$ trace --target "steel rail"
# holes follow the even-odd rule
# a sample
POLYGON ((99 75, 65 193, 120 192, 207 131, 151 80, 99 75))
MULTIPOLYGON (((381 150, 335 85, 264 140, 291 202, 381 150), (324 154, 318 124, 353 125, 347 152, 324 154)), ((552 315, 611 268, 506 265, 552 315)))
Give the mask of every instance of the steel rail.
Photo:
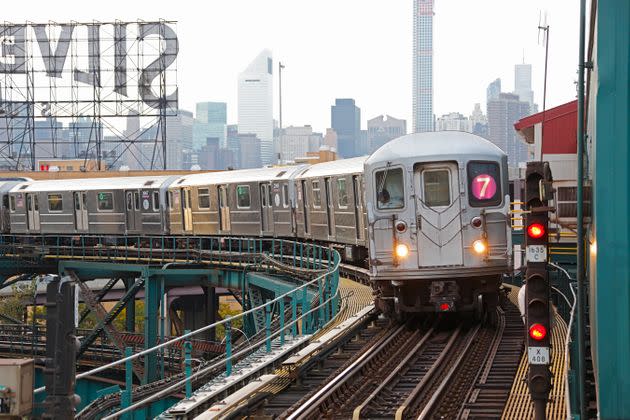
POLYGON ((353 420, 357 420, 360 418, 361 412, 395 377, 399 375, 399 371, 406 366, 410 359, 414 357, 418 351, 434 333, 434 326, 427 331, 427 332, 408 354, 392 371, 381 383, 360 405, 356 407, 353 413, 353 420))
POLYGON ((407 409, 424 389, 430 380, 439 368, 446 357, 450 352, 454 344, 462 329, 462 325, 461 323, 453 333, 440 355, 429 370, 425 374, 421 381, 416 386, 395 413, 395 420, 402 420, 407 409))
POLYGON ((480 325, 477 325, 474 331, 470 334, 465 346, 447 374, 423 409, 417 419, 423 419, 428 418, 429 414, 433 409, 434 405, 439 401, 442 396, 442 394, 446 389, 450 381, 452 380, 469 350, 481 327, 480 325))
MULTIPOLYGON (((499 324, 493 336, 492 343, 489 351, 485 357, 482 364, 482 368, 477 374, 470 387, 466 397, 464 400, 465 404, 470 401, 471 397, 476 387, 481 384, 482 385, 486 384, 489 375, 497 355, 506 326, 507 322, 504 311, 499 307, 497 309, 499 317, 499 324)), ((467 418, 469 414, 465 414, 469 411, 463 404, 459 412, 458 418, 467 418)))
POLYGON ((383 337, 360 356, 350 365, 318 391, 295 411, 288 416, 286 420, 292 420, 312 415, 329 396, 345 383, 377 355, 396 337, 405 329, 405 325, 400 325, 393 334, 383 337))

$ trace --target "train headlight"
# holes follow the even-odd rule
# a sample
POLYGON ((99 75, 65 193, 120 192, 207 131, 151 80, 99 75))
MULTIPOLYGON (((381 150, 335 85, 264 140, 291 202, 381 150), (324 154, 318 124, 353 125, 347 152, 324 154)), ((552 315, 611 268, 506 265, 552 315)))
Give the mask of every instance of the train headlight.
POLYGON ((482 240, 475 240, 472 245, 474 251, 478 254, 482 254, 486 252, 487 248, 487 247, 486 243, 482 240))
POLYGON ((403 258, 407 257, 409 253, 409 249, 407 245, 403 244, 398 244, 397 246, 396 244, 395 250, 396 256, 399 258, 403 258))

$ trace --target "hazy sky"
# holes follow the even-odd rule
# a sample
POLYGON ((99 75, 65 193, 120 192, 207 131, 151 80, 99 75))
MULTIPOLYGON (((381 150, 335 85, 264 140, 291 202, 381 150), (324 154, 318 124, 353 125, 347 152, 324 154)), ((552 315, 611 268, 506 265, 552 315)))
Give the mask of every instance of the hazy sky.
MULTIPOLYGON (((412 20, 413 0, 249 0, 167 1, 159 0, 55 1, 34 0, 13 3, 2 11, 2 20, 18 23, 79 20, 176 20, 179 40, 178 75, 180 107, 194 111, 194 103, 204 101, 224 101, 228 103, 228 123, 237 123, 237 76, 264 47, 274 52, 274 72, 280 59, 286 66, 283 75, 283 118, 284 126, 310 124, 320 132, 330 125, 330 106, 336 97, 353 97, 362 111, 362 127, 366 128, 366 120, 385 113, 407 120, 411 130, 412 20)), ((475 102, 480 102, 485 110, 485 95, 487 84, 501 76, 504 91, 512 91, 514 83, 514 64, 522 61, 524 50, 525 62, 533 65, 534 100, 542 106, 544 48, 538 41, 539 14, 546 11, 551 29, 550 40, 547 107, 551 107, 571 100, 575 97, 578 39, 578 0, 545 0, 436 0, 434 23, 434 113, 438 116, 454 110, 469 115, 475 102)), ((276 75, 275 83, 274 116, 278 116, 276 75)))

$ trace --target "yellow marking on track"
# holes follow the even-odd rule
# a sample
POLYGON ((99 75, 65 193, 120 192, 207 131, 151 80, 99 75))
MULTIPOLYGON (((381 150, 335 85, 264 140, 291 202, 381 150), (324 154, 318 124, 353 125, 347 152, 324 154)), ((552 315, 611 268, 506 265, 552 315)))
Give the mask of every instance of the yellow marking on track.
MULTIPOLYGON (((547 420, 566 419, 565 382, 565 339, 567 332, 567 325, 556 311, 555 316, 555 322, 551 338, 551 358, 552 388, 546 410, 547 420)), ((505 407, 501 418, 507 420, 519 419, 528 420, 534 418, 534 410, 527 383, 528 362, 526 352, 524 352, 505 407)), ((512 290, 509 296, 510 300, 516 304, 519 287, 511 286, 512 290)))

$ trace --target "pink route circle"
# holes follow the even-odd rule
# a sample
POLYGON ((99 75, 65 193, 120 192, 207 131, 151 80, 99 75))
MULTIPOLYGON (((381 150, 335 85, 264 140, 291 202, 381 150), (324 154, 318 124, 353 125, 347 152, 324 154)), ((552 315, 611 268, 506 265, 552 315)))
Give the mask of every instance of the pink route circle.
POLYGON ((496 180, 491 175, 485 174, 480 174, 475 177, 472 182, 472 192, 475 197, 480 200, 487 200, 492 198, 495 194, 497 190, 496 180))

